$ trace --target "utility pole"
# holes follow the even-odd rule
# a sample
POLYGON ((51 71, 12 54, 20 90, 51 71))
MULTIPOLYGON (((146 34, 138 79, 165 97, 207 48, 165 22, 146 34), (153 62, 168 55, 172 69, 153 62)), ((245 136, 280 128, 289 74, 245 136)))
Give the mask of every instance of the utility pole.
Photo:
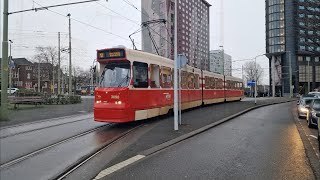
POLYGON ((60 53, 60 32, 58 32, 58 87, 57 85, 58 90, 58 94, 59 96, 61 92, 60 87, 60 78, 61 74, 60 69, 61 63, 60 65, 61 60, 60 53))
POLYGON ((94 68, 92 65, 90 72, 91 70, 91 76, 90 80, 91 82, 90 81, 91 87, 94 87, 93 78, 94 80, 94 68))
POLYGON ((1 115, 0 120, 8 120, 8 95, 7 91, 8 85, 8 14, 8 0, 3 0, 3 34, 2 49, 1 74, 1 90, 2 88, 1 97, 1 102, 0 113, 1 115))
POLYGON ((39 57, 38 68, 38 91, 40 94, 40 59, 39 57))
POLYGON ((254 95, 255 99, 255 105, 257 102, 257 80, 258 82, 257 77, 258 79, 257 74, 257 69, 256 58, 258 57, 255 57, 255 97, 254 95))
POLYGON ((178 61, 177 44, 177 15, 178 17, 177 10, 177 0, 175 0, 174 6, 175 4, 174 22, 174 130, 178 130, 178 113, 179 115, 178 106, 178 61))
POLYGON ((55 74, 54 61, 53 57, 52 59, 52 87, 51 85, 52 91, 53 96, 55 92, 54 90, 55 88, 55 82, 54 81, 55 77, 54 79, 55 74))
POLYGON ((72 93, 72 70, 71 55, 71 16, 70 12, 67 16, 69 17, 69 79, 68 94, 71 95, 72 93))

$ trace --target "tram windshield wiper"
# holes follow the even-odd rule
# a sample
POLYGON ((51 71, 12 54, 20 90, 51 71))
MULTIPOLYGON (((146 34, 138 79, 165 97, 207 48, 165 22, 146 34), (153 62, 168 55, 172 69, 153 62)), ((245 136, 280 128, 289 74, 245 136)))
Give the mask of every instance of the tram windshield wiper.
POLYGON ((99 84, 100 84, 101 87, 103 82, 104 81, 105 75, 106 70, 104 69, 103 73, 102 71, 101 79, 99 84))
POLYGON ((117 87, 121 87, 123 83, 128 81, 129 77, 129 72, 120 82, 117 87))

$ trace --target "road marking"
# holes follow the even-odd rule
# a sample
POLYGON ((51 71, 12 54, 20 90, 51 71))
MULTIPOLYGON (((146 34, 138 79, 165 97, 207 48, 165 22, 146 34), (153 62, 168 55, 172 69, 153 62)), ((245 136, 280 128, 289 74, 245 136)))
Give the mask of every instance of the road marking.
POLYGON ((130 158, 117 164, 110 167, 100 172, 93 180, 97 180, 102 178, 115 172, 135 162, 145 157, 144 155, 137 155, 135 156, 130 158))
POLYGON ((317 137, 313 135, 309 135, 309 136, 314 138, 317 139, 317 137))

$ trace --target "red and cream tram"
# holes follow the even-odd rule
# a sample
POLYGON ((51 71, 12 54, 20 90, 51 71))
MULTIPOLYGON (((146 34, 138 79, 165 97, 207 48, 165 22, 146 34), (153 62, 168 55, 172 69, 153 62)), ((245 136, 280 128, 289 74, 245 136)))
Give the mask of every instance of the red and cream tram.
MULTIPOLYGON (((95 121, 108 122, 125 122, 141 120, 166 114, 173 109, 173 71, 174 63, 172 60, 152 54, 140 51, 122 48, 113 48, 109 49, 97 50, 97 59, 100 65, 100 85, 95 90, 94 117, 95 121)), ((217 103, 221 102, 241 100, 243 97, 242 80, 238 78, 222 75, 187 66, 181 70, 181 106, 183 110, 207 104, 217 103)))

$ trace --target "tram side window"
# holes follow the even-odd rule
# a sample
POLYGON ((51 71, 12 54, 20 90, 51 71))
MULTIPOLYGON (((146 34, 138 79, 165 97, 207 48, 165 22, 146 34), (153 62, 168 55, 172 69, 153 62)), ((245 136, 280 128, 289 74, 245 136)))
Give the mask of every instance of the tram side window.
POLYGON ((219 89, 219 79, 217 78, 215 78, 215 89, 219 89))
POLYGON ((215 89, 215 82, 214 77, 210 77, 210 87, 211 89, 215 89))
POLYGON ((148 65, 147 63, 137 62, 133 62, 133 86, 136 88, 148 88, 148 65))
POLYGON ((205 88, 208 89, 210 88, 210 77, 206 76, 205 77, 205 88))
POLYGON ((195 74, 195 80, 194 81, 195 85, 195 89, 199 89, 199 75, 197 74, 195 74))
POLYGON ((162 66, 164 67, 161 68, 161 72, 162 76, 161 78, 162 82, 161 87, 164 88, 171 88, 172 82, 172 76, 171 69, 167 67, 162 66))
POLYGON ((151 76, 150 81, 150 87, 153 88, 159 88, 160 86, 160 69, 159 65, 157 65, 151 64, 150 67, 150 72, 151 76))
POLYGON ((184 89, 188 89, 188 73, 185 71, 181 71, 181 88, 184 89))
POLYGON ((192 73, 187 73, 189 74, 188 77, 188 88, 190 89, 194 89, 194 74, 192 73))
POLYGON ((219 89, 223 89, 223 80, 222 79, 218 79, 218 87, 219 89))

